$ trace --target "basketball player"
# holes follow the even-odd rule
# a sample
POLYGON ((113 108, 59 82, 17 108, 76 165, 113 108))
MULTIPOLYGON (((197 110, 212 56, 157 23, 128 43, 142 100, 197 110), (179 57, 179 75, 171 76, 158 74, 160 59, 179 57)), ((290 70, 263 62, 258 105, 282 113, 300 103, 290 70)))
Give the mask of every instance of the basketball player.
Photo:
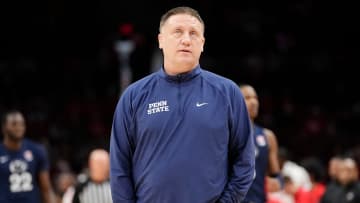
POLYGON ((55 203, 55 197, 52 190, 49 177, 47 154, 44 147, 29 140, 24 138, 25 130, 26 129, 24 116, 19 111, 15 110, 4 113, 2 123, 3 143, 0 143, 0 203, 37 203, 41 202, 48 203, 55 203))
POLYGON ((277 154, 278 152, 278 146, 276 137, 274 133, 270 130, 262 127, 258 125, 254 122, 258 115, 259 103, 256 91, 252 86, 245 84, 247 85, 240 85, 240 89, 245 99, 245 101, 252 124, 253 130, 253 137, 256 148, 256 176, 245 198, 244 203, 265 203, 266 201, 265 180, 271 182, 272 188, 272 192, 276 191, 280 189, 283 181, 280 174, 280 170, 278 158, 277 154))

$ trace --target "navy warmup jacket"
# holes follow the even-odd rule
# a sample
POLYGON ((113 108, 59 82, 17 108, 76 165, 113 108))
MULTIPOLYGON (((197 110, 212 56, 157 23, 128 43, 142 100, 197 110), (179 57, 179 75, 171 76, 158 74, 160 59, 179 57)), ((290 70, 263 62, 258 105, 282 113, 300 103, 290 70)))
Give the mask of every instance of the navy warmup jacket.
POLYGON ((255 151, 253 139, 251 135, 251 126, 244 100, 237 85, 231 81, 215 74, 203 70, 198 66, 189 73, 172 76, 167 75, 162 69, 130 85, 121 97, 115 111, 113 122, 110 147, 110 157, 111 161, 110 178, 113 199, 114 203, 224 203, 240 202, 246 194, 253 180, 255 172, 255 151))

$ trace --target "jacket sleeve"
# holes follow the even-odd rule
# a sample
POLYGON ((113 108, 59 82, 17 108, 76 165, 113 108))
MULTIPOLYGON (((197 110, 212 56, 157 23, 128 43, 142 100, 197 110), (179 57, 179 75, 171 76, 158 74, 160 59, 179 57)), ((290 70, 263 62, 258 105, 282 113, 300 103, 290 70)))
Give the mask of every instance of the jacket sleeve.
POLYGON ((117 105, 114 115, 111 133, 110 144, 110 178, 111 190, 112 198, 114 203, 135 203, 135 193, 132 176, 132 148, 131 137, 134 133, 133 127, 132 116, 131 99, 128 91, 125 91, 117 105))
POLYGON ((228 151, 229 166, 228 181, 218 201, 220 203, 238 203, 243 200, 251 184, 255 177, 255 148, 252 136, 252 129, 244 99, 239 89, 234 87, 231 93, 229 116, 230 119, 229 123, 230 129, 229 152, 228 151))

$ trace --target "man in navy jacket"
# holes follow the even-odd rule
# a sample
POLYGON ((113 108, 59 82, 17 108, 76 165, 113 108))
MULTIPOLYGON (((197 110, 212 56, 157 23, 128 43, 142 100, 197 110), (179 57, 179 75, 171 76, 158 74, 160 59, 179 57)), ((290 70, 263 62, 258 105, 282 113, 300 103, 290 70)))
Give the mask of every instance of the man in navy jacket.
POLYGON ((164 61, 162 69, 134 83, 127 88, 121 97, 114 114, 110 147, 110 178, 113 202, 118 203, 224 203, 240 202, 246 194, 254 178, 255 150, 253 140, 251 136, 251 127, 244 99, 236 84, 230 80, 204 70, 199 66, 199 60, 204 44, 204 23, 197 11, 188 7, 178 7, 170 10, 162 16, 160 23, 160 32, 158 36, 159 46, 163 51, 164 61))

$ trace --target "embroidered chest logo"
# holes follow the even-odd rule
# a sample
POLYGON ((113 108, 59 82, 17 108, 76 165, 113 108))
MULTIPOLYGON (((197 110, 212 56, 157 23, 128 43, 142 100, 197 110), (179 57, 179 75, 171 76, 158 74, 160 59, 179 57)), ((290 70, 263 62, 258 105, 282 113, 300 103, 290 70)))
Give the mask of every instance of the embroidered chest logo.
POLYGON ((167 103, 167 100, 161 100, 163 101, 159 101, 154 103, 150 103, 148 106, 147 114, 149 115, 161 112, 165 112, 170 111, 169 107, 167 103))
POLYGON ((259 146, 262 147, 266 146, 266 142, 265 137, 266 136, 260 135, 256 137, 256 141, 259 146))

